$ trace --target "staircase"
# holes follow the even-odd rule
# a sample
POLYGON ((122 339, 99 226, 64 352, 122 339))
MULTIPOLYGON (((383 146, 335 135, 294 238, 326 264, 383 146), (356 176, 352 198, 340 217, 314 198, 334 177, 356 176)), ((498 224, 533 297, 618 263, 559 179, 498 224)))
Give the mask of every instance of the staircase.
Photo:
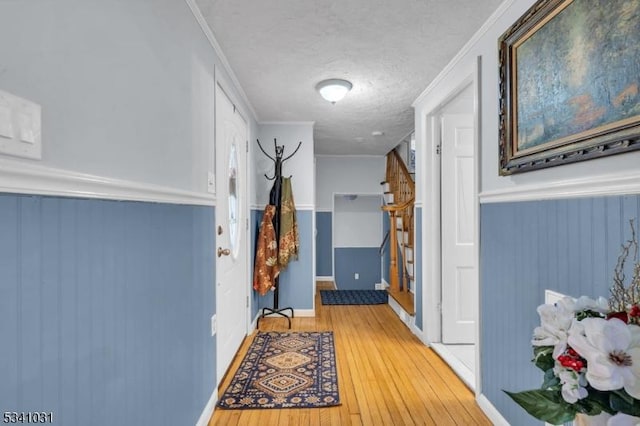
POLYGON ((413 296, 411 291, 414 280, 414 218, 415 184, 409 171, 395 149, 387 153, 386 174, 386 179, 383 183, 385 204, 381 210, 389 212, 390 228, 389 239, 390 257, 389 274, 390 280, 388 292, 405 308, 410 315, 414 312, 413 296))

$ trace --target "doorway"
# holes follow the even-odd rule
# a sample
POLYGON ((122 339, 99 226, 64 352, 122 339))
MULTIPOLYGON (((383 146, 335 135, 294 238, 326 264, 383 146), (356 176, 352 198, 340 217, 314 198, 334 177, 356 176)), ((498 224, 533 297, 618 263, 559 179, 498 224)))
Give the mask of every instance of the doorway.
POLYGON ((216 216, 216 266, 217 364, 217 385, 221 381, 246 335, 248 312, 248 257, 246 248, 248 240, 246 222, 248 196, 247 191, 247 123, 221 86, 216 84, 215 121, 215 151, 217 207, 216 216))
POLYGON ((478 309, 479 305, 477 175, 477 134, 475 124, 475 79, 469 76, 441 106, 430 115, 433 143, 439 156, 434 157, 438 172, 431 176, 439 181, 434 186, 433 199, 437 204, 438 237, 434 249, 438 253, 432 258, 439 271, 436 281, 438 288, 432 290, 431 294, 437 294, 439 321, 438 331, 430 338, 433 347, 470 388, 476 389, 478 353, 478 309))

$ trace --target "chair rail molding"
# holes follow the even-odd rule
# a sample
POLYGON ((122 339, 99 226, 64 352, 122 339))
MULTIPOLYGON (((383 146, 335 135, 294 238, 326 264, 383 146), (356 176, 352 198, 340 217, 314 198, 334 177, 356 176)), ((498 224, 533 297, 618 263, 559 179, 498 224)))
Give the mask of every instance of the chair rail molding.
POLYGON ((0 159, 0 192, 24 194, 83 198, 136 201, 191 205, 215 206, 216 198, 214 194, 188 191, 157 185, 147 184, 75 172, 4 159, 0 159))
POLYGON ((503 189, 483 191, 479 194, 480 204, 560 199, 615 195, 640 194, 640 171, 629 172, 579 178, 550 183, 523 184, 503 189))

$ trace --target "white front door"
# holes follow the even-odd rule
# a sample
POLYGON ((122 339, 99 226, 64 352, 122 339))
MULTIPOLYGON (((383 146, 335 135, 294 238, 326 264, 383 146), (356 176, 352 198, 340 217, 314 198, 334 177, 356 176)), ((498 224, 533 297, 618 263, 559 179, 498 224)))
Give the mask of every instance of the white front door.
POLYGON ((216 223, 216 303, 217 325, 217 383, 219 384, 232 361, 246 334, 247 326, 247 306, 249 283, 247 276, 247 229, 246 225, 247 215, 247 164, 246 160, 247 124, 222 89, 217 85, 216 90, 215 120, 216 166, 216 194, 217 198, 216 223))
POLYGON ((442 269, 442 342, 451 344, 458 343, 475 343, 475 319, 477 315, 478 292, 477 267, 474 254, 474 238, 476 223, 474 203, 475 172, 474 167, 474 135, 473 114, 444 114, 441 120, 441 165, 442 269))

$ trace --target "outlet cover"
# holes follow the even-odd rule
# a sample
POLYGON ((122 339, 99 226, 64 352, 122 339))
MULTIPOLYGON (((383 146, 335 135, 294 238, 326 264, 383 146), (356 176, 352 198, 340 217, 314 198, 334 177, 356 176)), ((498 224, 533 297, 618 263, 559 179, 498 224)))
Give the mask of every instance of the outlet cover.
POLYGON ((359 278, 359 273, 355 273, 354 276, 354 277, 357 281, 359 278))

